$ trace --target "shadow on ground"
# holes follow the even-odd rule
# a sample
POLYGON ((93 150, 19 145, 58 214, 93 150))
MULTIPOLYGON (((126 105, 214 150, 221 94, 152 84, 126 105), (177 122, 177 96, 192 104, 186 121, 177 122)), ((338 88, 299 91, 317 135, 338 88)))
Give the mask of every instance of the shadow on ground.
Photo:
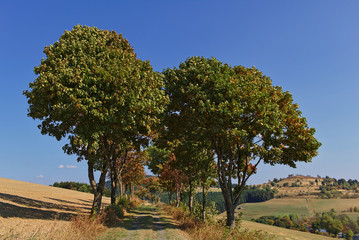
MULTIPOLYGON (((0 212, 0 216, 5 218, 14 217, 33 219, 53 219, 68 220, 77 214, 69 213, 69 211, 73 212, 84 211, 88 211, 91 209, 82 206, 78 207, 65 205, 36 200, 15 195, 0 193, 0 212), (43 210, 46 209, 53 209, 60 210, 59 212, 50 210, 43 210), (2 202, 1 200, 5 200, 9 202, 2 202)), ((73 204, 73 202, 63 201, 63 200, 48 198, 50 199, 73 204)))
POLYGON ((38 209, 29 207, 22 207, 15 205, 7 203, 0 202, 0 216, 4 218, 14 217, 30 219, 46 219, 44 220, 50 219, 69 220, 76 215, 74 214, 62 212, 58 212, 38 209))
POLYGON ((164 216, 157 216, 156 212, 154 212, 153 208, 149 209, 147 207, 143 208, 144 207, 140 207, 138 208, 129 212, 136 215, 134 216, 128 216, 121 220, 123 224, 120 225, 127 230, 131 231, 136 230, 142 230, 151 229, 155 231, 159 231, 165 229, 178 229, 180 228, 171 221, 173 220, 169 218, 164 216))

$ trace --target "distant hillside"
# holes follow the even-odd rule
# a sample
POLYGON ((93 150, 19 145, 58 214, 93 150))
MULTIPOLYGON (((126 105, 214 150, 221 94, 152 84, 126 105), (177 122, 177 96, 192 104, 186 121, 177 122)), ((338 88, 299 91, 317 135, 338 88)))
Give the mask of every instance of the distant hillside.
POLYGON ((276 197, 280 198, 287 197, 307 197, 327 199, 334 198, 359 198, 359 184, 358 180, 351 180, 339 179, 331 178, 327 176, 324 178, 320 177, 316 177, 297 175, 290 175, 286 178, 279 179, 275 178, 263 184, 257 185, 263 188, 268 187, 273 189, 277 189, 276 197))

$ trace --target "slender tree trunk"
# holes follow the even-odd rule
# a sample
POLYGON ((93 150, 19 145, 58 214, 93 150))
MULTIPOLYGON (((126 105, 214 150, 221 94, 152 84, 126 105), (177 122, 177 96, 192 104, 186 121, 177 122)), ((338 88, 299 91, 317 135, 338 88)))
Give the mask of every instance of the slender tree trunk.
POLYGON ((176 207, 180 207, 179 206, 181 199, 181 195, 180 186, 176 186, 176 207))
POLYGON ((134 198, 134 187, 135 187, 134 183, 131 183, 131 198, 134 198))
POLYGON ((90 161, 88 161, 88 175, 90 183, 91 186, 94 193, 94 198, 91 210, 91 215, 95 214, 100 212, 101 208, 102 199, 105 182, 107 170, 108 168, 108 161, 107 161, 103 164, 99 182, 98 186, 94 178, 94 172, 93 163, 90 161))
POLYGON ((227 214, 227 218, 226 225, 233 229, 235 228, 234 213, 234 209, 232 200, 231 177, 232 176, 226 176, 225 171, 225 167, 221 164, 222 160, 218 154, 218 181, 221 188, 222 194, 224 198, 226 212, 227 214))
POLYGON ((171 200, 172 193, 170 192, 168 192, 168 203, 170 206, 171 200))
POLYGON ((190 214, 192 214, 193 210, 193 185, 191 179, 189 182, 189 204, 188 202, 190 214))
POLYGON ((117 179, 116 163, 115 159, 111 159, 110 175, 111 177, 111 204, 115 204, 116 202, 116 191, 117 187, 116 180, 117 179))
POLYGON ((123 196, 123 191, 124 193, 123 186, 122 178, 120 175, 119 178, 117 179, 119 179, 118 183, 119 187, 119 194, 122 199, 123 196))
POLYGON ((206 206, 206 193, 204 184, 203 183, 202 189, 203 199, 202 204, 203 202, 202 211, 202 220, 205 221, 206 219, 206 208, 205 210, 206 206))

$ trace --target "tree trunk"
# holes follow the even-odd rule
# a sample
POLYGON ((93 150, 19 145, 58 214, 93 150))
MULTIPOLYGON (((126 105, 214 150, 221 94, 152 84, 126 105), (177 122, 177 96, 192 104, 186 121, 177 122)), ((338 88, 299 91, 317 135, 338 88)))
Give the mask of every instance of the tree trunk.
POLYGON ((118 182, 119 186, 119 190, 120 198, 124 197, 123 196, 123 192, 124 192, 123 186, 122 177, 119 177, 119 184, 118 182))
POLYGON ((179 207, 181 199, 181 194, 180 187, 176 186, 176 207, 179 207))
POLYGON ((135 187, 134 183, 131 183, 131 198, 134 198, 134 187, 135 187))
POLYGON ((206 206, 206 194, 205 187, 203 184, 202 188, 203 198, 202 204, 203 202, 202 211, 202 220, 205 221, 206 219, 206 208, 205 210, 206 206))
POLYGON ((235 227, 235 217, 234 217, 235 215, 234 214, 235 212, 233 208, 230 208, 226 210, 227 216, 227 218, 226 225, 230 227, 230 229, 234 229, 235 227))
POLYGON ((228 185, 219 181, 224 199, 225 207, 227 215, 227 218, 226 225, 232 229, 236 228, 235 227, 235 225, 234 216, 235 206, 232 201, 232 198, 230 188, 229 190, 228 185))
POLYGON ((102 197, 105 183, 106 175, 108 168, 108 161, 107 161, 103 164, 99 182, 98 186, 94 178, 94 172, 93 163, 90 161, 88 161, 88 175, 90 183, 91 186, 94 193, 94 198, 91 210, 91 215, 96 214, 94 213, 99 213, 101 209, 102 197))
POLYGON ((171 200, 172 193, 170 192, 168 192, 168 203, 170 206, 171 200))
POLYGON ((189 181, 189 204, 188 202, 190 214, 192 214, 193 210, 193 188, 192 181, 189 181))
POLYGON ((111 161, 110 173, 111 179, 111 204, 115 204, 116 202, 116 191, 117 187, 116 180, 117 179, 116 162, 113 158, 111 161))

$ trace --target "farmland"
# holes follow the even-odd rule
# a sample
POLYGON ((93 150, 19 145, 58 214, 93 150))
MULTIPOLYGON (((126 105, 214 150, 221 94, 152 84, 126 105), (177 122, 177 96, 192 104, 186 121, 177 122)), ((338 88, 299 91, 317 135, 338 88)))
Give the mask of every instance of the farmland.
MULTIPOLYGON (((129 239, 154 239, 161 238, 176 239, 180 240, 188 238, 185 232, 179 230, 174 221, 170 217, 163 214, 157 207, 147 204, 140 206, 132 211, 127 213, 122 220, 121 225, 109 228, 104 225, 95 223, 93 219, 87 217, 91 207, 93 195, 86 193, 43 185, 1 178, 0 179, 0 239, 93 239, 97 234, 99 239, 118 239, 122 238, 129 239)), ((109 198, 104 197, 103 202, 105 206, 109 204, 109 198)))
MULTIPOLYGON (((15 236, 21 239, 27 239, 37 234, 36 236, 49 236, 54 237, 50 234, 56 234, 60 236, 65 232, 60 229, 67 229, 71 223, 67 219, 79 214, 88 213, 90 208, 93 196, 90 194, 64 189, 30 183, 0 178, 0 200, 1 210, 0 223, 2 227, 0 231, 0 239, 7 236, 15 236)), ((312 197, 287 197, 282 199, 275 198, 268 201, 257 203, 245 203, 241 205, 242 209, 238 212, 243 212, 242 229, 247 229, 251 231, 261 230, 267 232, 276 239, 326 239, 326 237, 312 234, 260 224, 246 220, 259 217, 265 215, 281 215, 296 214, 300 217, 308 217, 312 216, 317 212, 327 211, 332 208, 336 209, 338 213, 347 210, 351 207, 359 206, 359 201, 356 199, 316 199, 312 197)), ((159 211, 155 210, 148 211, 149 207, 143 209, 140 208, 133 212, 128 214, 123 220, 124 226, 120 228, 103 229, 102 231, 106 231, 100 239, 107 239, 115 236, 120 238, 133 235, 133 226, 136 222, 136 217, 141 216, 146 216, 146 222, 137 224, 139 226, 146 224, 155 224, 156 217, 150 221, 151 211, 159 211)), ((187 239, 186 235, 177 230, 173 222, 165 216, 161 216, 164 222, 167 222, 165 226, 170 225, 163 235, 169 237, 178 235, 177 239, 187 239)), ((146 226, 145 230, 139 230, 136 236, 141 236, 145 233, 155 237, 158 231, 152 231, 150 227, 146 226)), ((345 212, 354 219, 359 218, 359 213, 355 212, 345 212)), ((218 190, 213 192, 212 196, 215 201, 214 196, 221 194, 218 190)), ((109 205, 109 199, 104 197, 104 203, 109 205)), ((218 217, 224 217, 223 213, 218 217)))
MULTIPOLYGON (((348 210, 351 207, 359 206, 359 199, 322 199, 290 198, 285 198, 283 199, 272 199, 268 201, 259 203, 246 203, 241 205, 242 209, 238 212, 243 212, 243 219, 248 219, 257 218, 261 216, 268 215, 280 216, 292 214, 296 214, 300 217, 313 217, 317 213, 328 211, 333 208, 337 213, 341 213, 348 210)), ((355 219, 359 217, 359 213, 353 213, 344 212, 351 216, 355 219)))
MULTIPOLYGON (((0 230, 0 236, 10 236, 14 234, 21 233, 21 238, 31 237, 34 233, 43 233, 63 228, 69 225, 68 219, 78 214, 88 213, 91 207, 93 195, 91 194, 74 191, 36 184, 8 179, 0 178, 0 230)), ((105 204, 109 204, 109 198, 103 198, 105 204)))

